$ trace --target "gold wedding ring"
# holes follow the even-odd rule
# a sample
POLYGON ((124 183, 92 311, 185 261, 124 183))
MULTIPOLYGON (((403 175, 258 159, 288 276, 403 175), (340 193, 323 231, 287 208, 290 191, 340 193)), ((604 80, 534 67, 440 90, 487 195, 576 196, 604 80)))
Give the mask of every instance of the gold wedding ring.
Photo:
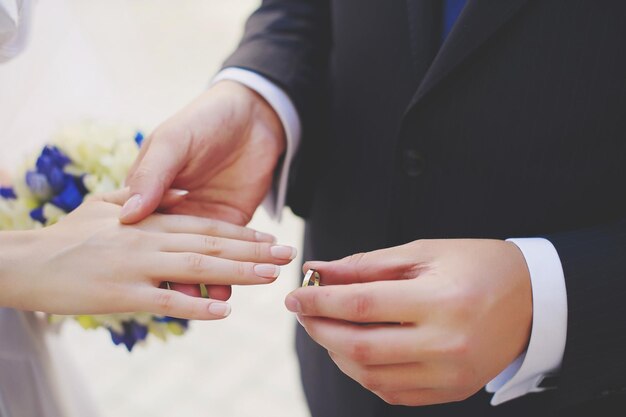
POLYGON ((302 283, 302 287, 316 286, 320 286, 320 274, 316 271, 312 269, 311 269, 307 271, 305 275, 302 283))
MULTIPOLYGON (((209 298, 208 290, 205 284, 199 284, 200 294, 201 292, 201 298, 205 298, 205 299, 209 298)), ((166 289, 171 290, 171 284, 169 281, 165 281, 165 283, 164 284, 166 289)))

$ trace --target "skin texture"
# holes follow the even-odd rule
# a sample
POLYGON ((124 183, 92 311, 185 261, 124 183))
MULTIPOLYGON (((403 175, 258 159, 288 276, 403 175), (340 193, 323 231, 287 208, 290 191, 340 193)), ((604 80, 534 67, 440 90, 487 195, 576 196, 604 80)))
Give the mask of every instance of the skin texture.
POLYGON ((498 374, 526 349, 530 334, 532 318, 532 298, 529 273, 522 254, 514 244, 496 240, 451 239, 447 240, 423 240, 396 247, 356 255, 333 262, 308 262, 302 270, 315 269, 321 274, 323 286, 296 289, 285 300, 288 309, 298 314, 299 321, 314 340, 327 349, 332 359, 343 372, 391 404, 415 406, 464 400, 474 394, 498 374))
POLYGON ((280 120, 272 108, 257 94, 243 85, 229 81, 222 81, 215 85, 156 129, 142 146, 141 152, 129 174, 126 183, 130 188, 132 197, 126 204, 120 218, 123 223, 131 224, 143 219, 157 208, 165 191, 172 187, 189 191, 187 198, 179 205, 170 210, 175 213, 208 217, 243 225, 247 224, 269 189, 277 162, 285 147, 285 136, 280 120))
MULTIPOLYGON (((313 338, 326 349, 342 371, 391 404, 420 405, 462 400, 479 390, 524 351, 528 343, 532 318, 532 300, 529 274, 522 254, 513 244, 494 240, 439 240, 414 242, 402 246, 356 255, 334 262, 309 262, 303 269, 316 268, 322 275, 323 287, 299 289, 287 297, 286 304, 313 338)), ((285 147, 285 138, 279 119, 268 104, 252 91, 234 82, 220 82, 157 129, 149 139, 127 180, 132 195, 121 214, 122 223, 135 223, 156 209, 165 189, 173 187, 191 191, 186 199, 168 211, 209 217, 245 225, 269 189, 277 162, 285 147)), ((182 287, 189 294, 196 289, 182 287)))
MULTIPOLYGON (((183 202, 170 208, 168 212, 212 218, 240 225, 246 225, 269 190, 276 165, 286 146, 284 130, 278 117, 269 104, 254 91, 236 82, 222 81, 213 86, 186 107, 160 125, 147 139, 126 180, 131 195, 120 214, 120 222, 132 224, 142 220, 156 210, 166 191, 172 186, 189 192, 183 202)), ((175 285, 174 289, 189 295, 200 295, 199 286, 175 285)), ((215 288, 209 287, 209 292, 230 293, 230 287, 215 288)))
POLYGON ((277 278, 280 265, 288 263, 295 254, 295 249, 273 245, 270 237, 250 229, 215 220, 188 216, 155 214, 134 225, 122 225, 118 219, 121 209, 120 202, 126 201, 128 190, 118 192, 89 200, 55 225, 42 229, 20 232, 0 232, 0 306, 26 310, 62 314, 97 314, 123 312, 145 312, 182 318, 205 320, 221 319, 230 313, 230 305, 215 299, 228 299, 230 292, 223 290, 227 284, 253 285, 271 283, 277 278), (211 295, 214 299, 205 299, 162 288, 164 280, 186 285, 204 283, 218 286, 211 295))

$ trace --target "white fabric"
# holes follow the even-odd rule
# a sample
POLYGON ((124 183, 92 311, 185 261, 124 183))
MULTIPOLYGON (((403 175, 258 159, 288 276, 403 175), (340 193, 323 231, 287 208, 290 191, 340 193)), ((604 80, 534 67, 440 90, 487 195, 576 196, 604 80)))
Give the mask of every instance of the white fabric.
POLYGON ((273 107, 282 123, 286 137, 286 149, 284 159, 277 178, 263 202, 263 206, 272 218, 280 221, 286 198, 289 170, 294 156, 299 146, 301 135, 301 122, 294 104, 284 91, 266 78, 254 72, 239 68, 231 67, 220 71, 214 79, 213 83, 223 80, 229 80, 236 81, 255 91, 260 95, 273 107))
POLYGON ((57 334, 50 329, 43 316, 0 307, 0 417, 18 417, 33 416, 42 417, 97 416, 82 385, 78 383, 72 364, 60 349, 57 334))
POLYGON ((31 12, 31 6, 32 0, 0 0, 0 62, 6 61, 18 55, 24 48, 27 41, 29 31, 31 12))
MULTIPOLYGON (((539 392, 545 390, 538 387, 544 377, 558 370, 561 366, 566 340, 567 318, 567 298, 564 275, 558 254, 552 244, 547 240, 538 238, 508 239, 518 246, 523 253, 530 272, 533 298, 533 323, 528 350, 485 386, 487 391, 494 394, 491 404, 495 406, 532 392, 539 392)), ((263 95, 280 117, 286 133, 287 141, 287 154, 279 176, 265 202, 265 207, 274 218, 279 217, 284 205, 290 164, 300 142, 301 129, 299 116, 291 100, 280 88, 259 74, 241 68, 227 68, 220 72, 213 81, 228 79, 240 82, 263 95)))
MULTIPOLYGON (((64 353, 62 341, 42 316, 0 307, 0 417, 61 417, 98 416, 71 359, 64 353)), ((0 143, 4 152, 0 167, 9 159, 20 160, 23 156, 19 150, 19 141, 10 142, 12 122, 17 124, 24 117, 28 117, 28 124, 33 125, 30 112, 33 106, 21 106, 24 95, 15 78, 7 75, 12 73, 11 65, 18 63, 15 61, 3 66, 0 73, 0 89, 3 93, 0 99, 0 143)), ((0 0, 0 62, 7 61, 19 54, 25 48, 29 32, 33 0, 0 0)), ((29 72, 19 71, 20 78, 33 91, 33 82, 41 81, 41 66, 29 72)), ((62 9, 63 5, 57 2, 54 7, 62 9)), ((49 66, 51 61, 45 61, 49 66)))
POLYGON ((526 352, 518 358, 500 374, 486 385, 487 392, 495 393, 490 404, 497 405, 530 393, 543 391, 546 389, 537 387, 546 376, 559 370, 562 363, 566 342, 567 320, 567 297, 563 270, 557 251, 548 240, 539 238, 508 239, 518 246, 525 258, 530 273, 533 299, 533 320, 530 341, 526 352))

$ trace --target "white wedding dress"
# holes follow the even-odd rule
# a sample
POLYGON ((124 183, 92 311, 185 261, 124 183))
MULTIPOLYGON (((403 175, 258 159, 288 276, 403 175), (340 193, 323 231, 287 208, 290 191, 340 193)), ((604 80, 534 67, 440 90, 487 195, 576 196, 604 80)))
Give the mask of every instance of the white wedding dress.
POLYGON ((75 372, 71 363, 65 356, 53 330, 49 328, 44 318, 37 315, 4 308, 0 310, 0 417, 88 417, 97 416, 89 398, 82 388, 79 377, 75 372))
MULTIPOLYGON (((66 356, 56 332, 41 315, 4 308, 0 308, 0 417, 94 417, 98 415, 92 404, 81 380, 70 361, 66 356)), ((0 146, 2 157, 0 167, 13 166, 26 149, 27 141, 17 141, 14 135, 23 123, 24 107, 29 94, 19 90, 27 88, 31 84, 23 78, 20 83, 6 75, 11 75, 11 68, 6 72, 0 71, 0 91, 4 91, 0 100, 0 146)), ((31 0, 0 0, 0 62, 9 61, 25 46, 28 28, 31 0)), ((36 68, 31 73, 21 74, 24 78, 32 76, 35 83, 36 68)))

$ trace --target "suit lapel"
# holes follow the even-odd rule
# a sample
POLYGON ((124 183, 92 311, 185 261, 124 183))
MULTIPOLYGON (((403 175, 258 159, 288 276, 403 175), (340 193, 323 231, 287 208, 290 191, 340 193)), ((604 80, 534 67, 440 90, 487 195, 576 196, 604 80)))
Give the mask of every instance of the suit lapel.
MULTIPOLYGON (((408 110, 416 104, 439 83, 456 67, 474 52, 520 9, 528 0, 469 0, 453 28, 428 69, 411 101, 408 110)), ((421 19, 433 18, 428 16, 421 15, 421 19)))

